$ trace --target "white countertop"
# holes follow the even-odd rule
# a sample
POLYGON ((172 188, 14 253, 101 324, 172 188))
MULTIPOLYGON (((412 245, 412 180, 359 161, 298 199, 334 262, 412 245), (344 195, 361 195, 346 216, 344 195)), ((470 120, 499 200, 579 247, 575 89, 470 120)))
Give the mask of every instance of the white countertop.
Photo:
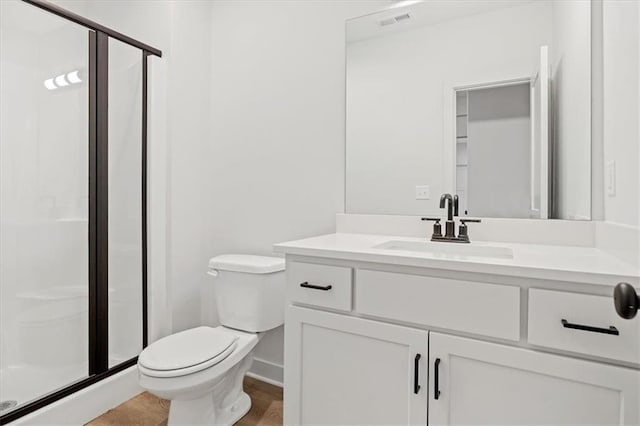
MULTIPOLYGON (((405 250, 373 248, 390 241, 429 242, 427 238, 415 238, 362 234, 337 233, 277 244, 273 247, 276 253, 398 265, 512 276, 610 286, 614 286, 621 281, 626 281, 637 287, 640 283, 640 271, 638 267, 625 262, 599 249, 588 247, 582 247, 494 242, 473 242, 469 245, 482 246, 507 247, 513 251, 513 258, 498 258, 471 256, 462 256, 457 254, 422 252, 405 250)), ((435 244, 454 244, 444 242, 435 244)))

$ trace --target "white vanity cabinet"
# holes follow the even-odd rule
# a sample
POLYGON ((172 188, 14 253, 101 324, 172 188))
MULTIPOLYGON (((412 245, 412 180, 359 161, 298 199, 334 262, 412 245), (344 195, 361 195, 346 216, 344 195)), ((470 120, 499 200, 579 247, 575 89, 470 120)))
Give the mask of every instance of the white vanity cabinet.
POLYGON ((640 403, 640 375, 635 370, 486 342, 430 332, 429 379, 430 402, 429 407, 429 425, 588 425, 638 425, 640 421, 638 410, 640 403))
POLYGON ((287 306, 285 324, 285 369, 284 420, 287 425, 612 425, 625 426, 640 425, 640 323, 615 316, 612 296, 605 295, 610 289, 572 283, 466 273, 323 257, 288 256, 287 306))
POLYGON ((286 320, 285 419, 286 425, 425 425, 427 421, 427 379, 428 335, 426 331, 298 307, 288 307, 286 320))

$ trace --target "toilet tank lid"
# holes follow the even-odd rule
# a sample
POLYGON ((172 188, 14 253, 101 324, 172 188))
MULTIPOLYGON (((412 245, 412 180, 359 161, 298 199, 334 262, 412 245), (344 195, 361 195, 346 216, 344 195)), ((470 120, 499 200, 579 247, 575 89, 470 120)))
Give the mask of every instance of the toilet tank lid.
POLYGON ((282 271, 285 269, 285 259, 276 257, 261 256, 240 254, 225 254, 214 257, 209 260, 208 266, 210 270, 228 271, 258 274, 264 274, 282 271))

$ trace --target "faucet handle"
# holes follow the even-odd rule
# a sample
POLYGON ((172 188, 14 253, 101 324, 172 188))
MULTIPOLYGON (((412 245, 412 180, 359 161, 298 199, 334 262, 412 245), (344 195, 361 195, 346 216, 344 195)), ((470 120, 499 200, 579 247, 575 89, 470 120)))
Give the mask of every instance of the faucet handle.
POLYGON ((459 227, 459 233, 458 237, 461 241, 462 242, 469 243, 470 241, 468 233, 468 228, 466 224, 467 223, 479 223, 482 221, 479 219, 460 219, 461 224, 459 227))
POLYGON ((460 219, 460 221, 462 224, 469 223, 481 223, 481 219, 460 219))
POLYGON ((441 238, 442 236, 442 227, 440 223, 441 218, 422 217, 421 220, 424 221, 434 221, 432 239, 435 238, 441 238))
POLYGON ((441 219, 441 218, 424 217, 422 217, 421 220, 424 221, 436 221, 434 222, 439 223, 441 219))

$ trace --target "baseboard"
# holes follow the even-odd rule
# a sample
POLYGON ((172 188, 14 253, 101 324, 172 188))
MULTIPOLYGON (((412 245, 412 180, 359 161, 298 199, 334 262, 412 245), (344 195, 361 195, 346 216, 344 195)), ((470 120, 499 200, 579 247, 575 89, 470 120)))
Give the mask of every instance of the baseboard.
POLYGON ((23 417, 10 424, 15 425, 45 425, 49 426, 60 425, 80 425, 85 424, 111 409, 130 399, 144 390, 138 384, 138 378, 136 366, 131 366, 125 370, 77 392, 23 417))
POLYGON ((256 379, 279 387, 283 387, 283 366, 258 358, 254 358, 253 363, 247 375, 248 376, 256 379))

